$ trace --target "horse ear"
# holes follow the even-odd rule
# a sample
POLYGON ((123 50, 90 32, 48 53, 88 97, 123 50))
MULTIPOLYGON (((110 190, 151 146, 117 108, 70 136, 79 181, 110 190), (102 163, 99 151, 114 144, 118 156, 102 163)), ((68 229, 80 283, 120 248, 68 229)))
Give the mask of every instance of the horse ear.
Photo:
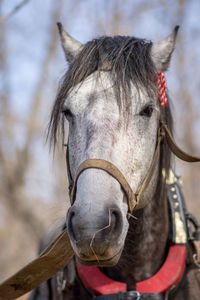
POLYGON ((153 45, 151 49, 151 56, 157 70, 158 71, 166 71, 169 65, 172 53, 175 47, 176 38, 179 27, 180 26, 176 26, 173 31, 169 36, 162 40, 154 44, 153 45))
POLYGON ((63 51, 64 49, 65 56, 68 62, 71 62, 74 58, 81 50, 83 45, 78 41, 72 37, 64 30, 62 25, 61 23, 57 23, 58 28, 61 40, 63 51))

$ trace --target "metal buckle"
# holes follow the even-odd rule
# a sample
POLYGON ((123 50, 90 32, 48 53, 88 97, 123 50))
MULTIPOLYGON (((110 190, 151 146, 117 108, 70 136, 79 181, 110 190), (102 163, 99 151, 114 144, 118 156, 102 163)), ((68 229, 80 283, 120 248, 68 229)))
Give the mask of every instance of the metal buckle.
POLYGON ((199 225, 197 220, 192 214, 188 213, 186 213, 186 217, 188 228, 189 240, 191 241, 195 240, 195 233, 197 233, 199 228, 199 225))
POLYGON ((140 300, 141 298, 141 294, 137 291, 128 291, 127 294, 127 300, 132 300, 132 299, 136 300, 140 300), (135 298, 136 297, 138 298, 135 298))
POLYGON ((67 281, 64 279, 64 273, 63 271, 59 271, 58 273, 57 271, 56 278, 57 292, 61 295, 64 290, 65 290, 67 281))
POLYGON ((193 254, 193 261, 195 265, 199 270, 200 268, 200 264, 198 262, 197 258, 197 254, 195 254, 197 253, 193 254))

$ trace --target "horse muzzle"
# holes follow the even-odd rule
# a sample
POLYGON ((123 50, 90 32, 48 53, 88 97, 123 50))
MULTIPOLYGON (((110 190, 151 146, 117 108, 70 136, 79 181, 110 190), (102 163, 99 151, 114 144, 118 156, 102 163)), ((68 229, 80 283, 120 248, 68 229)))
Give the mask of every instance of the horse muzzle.
POLYGON ((100 264, 101 265, 113 265, 117 263, 122 251, 124 245, 123 228, 123 219, 121 211, 116 207, 112 206, 112 208, 105 208, 102 213, 97 216, 88 216, 80 210, 77 206, 73 205, 69 210, 67 218, 67 227, 71 242, 73 248, 80 263, 88 265, 100 264))

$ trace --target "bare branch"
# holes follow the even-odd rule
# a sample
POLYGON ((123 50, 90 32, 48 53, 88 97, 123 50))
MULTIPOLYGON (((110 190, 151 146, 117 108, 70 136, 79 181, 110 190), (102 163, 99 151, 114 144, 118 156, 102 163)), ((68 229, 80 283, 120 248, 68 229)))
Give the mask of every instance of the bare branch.
POLYGON ((2 16, 0 19, 0 24, 2 23, 11 17, 20 10, 23 6, 27 4, 30 0, 24 0, 16 6, 14 8, 11 12, 6 15, 2 16))

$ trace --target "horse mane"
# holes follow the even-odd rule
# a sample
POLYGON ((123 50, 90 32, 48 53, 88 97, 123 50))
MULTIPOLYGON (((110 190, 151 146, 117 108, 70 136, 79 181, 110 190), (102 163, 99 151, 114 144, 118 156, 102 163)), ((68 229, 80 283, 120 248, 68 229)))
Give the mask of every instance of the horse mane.
MULTIPOLYGON (((154 81, 155 79, 156 69, 151 58, 150 52, 153 42, 142 39, 126 36, 116 36, 112 37, 104 36, 86 43, 80 52, 72 62, 63 78, 60 86, 57 95, 52 111, 49 126, 48 133, 51 143, 55 147, 60 130, 63 134, 62 125, 62 111, 64 103, 71 88, 83 81, 90 75, 96 71, 102 69, 102 66, 106 64, 109 65, 109 69, 114 85, 114 89, 118 105, 125 115, 127 121, 130 114, 131 104, 131 97, 128 97, 132 82, 138 88, 144 88, 150 97, 154 94, 159 95, 154 81)), ((167 145, 165 143, 161 146, 160 165, 161 168, 165 168, 167 173, 170 166, 170 152, 167 145)), ((162 109, 163 119, 171 130, 172 128, 172 118, 168 100, 168 106, 162 109)))

